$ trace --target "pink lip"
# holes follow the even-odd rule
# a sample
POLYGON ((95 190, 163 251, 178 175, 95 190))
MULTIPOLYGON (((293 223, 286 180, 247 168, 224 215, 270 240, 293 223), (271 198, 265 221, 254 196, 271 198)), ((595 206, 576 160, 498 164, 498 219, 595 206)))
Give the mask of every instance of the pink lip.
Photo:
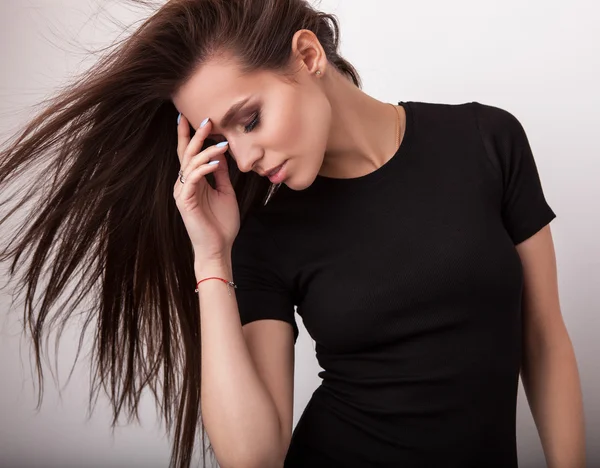
POLYGON ((275 184, 280 183, 285 179, 286 173, 286 167, 287 159, 280 167, 280 169, 273 175, 268 177, 271 182, 275 184))

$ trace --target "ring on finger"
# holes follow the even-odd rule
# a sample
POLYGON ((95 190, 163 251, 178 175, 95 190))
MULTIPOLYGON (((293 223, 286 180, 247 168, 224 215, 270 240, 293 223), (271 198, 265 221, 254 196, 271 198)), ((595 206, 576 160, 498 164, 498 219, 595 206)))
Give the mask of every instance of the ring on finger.
POLYGON ((180 182, 183 184, 185 182, 183 176, 183 172, 180 170, 178 173, 180 182))

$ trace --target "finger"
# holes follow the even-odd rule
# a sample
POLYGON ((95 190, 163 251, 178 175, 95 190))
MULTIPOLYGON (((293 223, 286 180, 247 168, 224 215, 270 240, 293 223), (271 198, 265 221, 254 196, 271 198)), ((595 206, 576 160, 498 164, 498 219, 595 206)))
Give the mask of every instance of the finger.
POLYGON ((202 121, 207 123, 205 123, 204 127, 199 127, 187 146, 184 150, 182 159, 181 164, 181 170, 184 171, 189 163, 190 159, 197 154, 201 152, 203 144, 207 137, 210 133, 212 127, 212 123, 209 118, 208 120, 202 121))
MULTIPOLYGON (((204 150, 191 158, 190 159, 185 168, 181 170, 183 174, 184 180, 187 181, 189 174, 198 167, 202 165, 206 164, 211 160, 219 159, 219 156, 223 154, 227 149, 228 145, 226 144, 221 146, 215 145, 209 147, 204 150)), ((174 188, 174 192, 177 193, 177 185, 181 185, 179 177, 176 182, 176 186, 174 188)))
POLYGON ((211 159, 220 161, 215 172, 214 173, 215 185, 215 189, 223 193, 230 193, 233 189, 229 173, 227 158, 226 158, 224 154, 211 159))
POLYGON ((182 171, 184 178, 188 174, 194 170, 199 166, 207 163, 215 159, 219 159, 219 156, 223 154, 228 148, 227 142, 224 142, 217 145, 210 146, 201 152, 191 157, 186 167, 182 171))
POLYGON ((208 184, 204 176, 209 173, 216 171, 220 163, 218 164, 213 164, 207 163, 196 168, 185 178, 185 182, 182 186, 176 199, 176 202, 184 202, 194 197, 199 189, 199 184, 208 184))
POLYGON ((182 162, 185 149, 188 145, 190 140, 190 126, 188 120, 181 114, 180 120, 177 126, 178 142, 177 149, 177 153, 180 163, 180 167, 182 162))

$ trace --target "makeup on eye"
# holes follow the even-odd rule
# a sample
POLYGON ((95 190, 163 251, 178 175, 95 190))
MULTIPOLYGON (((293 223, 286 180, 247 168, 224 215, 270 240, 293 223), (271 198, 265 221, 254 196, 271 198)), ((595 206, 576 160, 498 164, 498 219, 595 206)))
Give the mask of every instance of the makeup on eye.
MULTIPOLYGON (((254 130, 258 126, 260 125, 261 119, 261 109, 258 109, 250 114, 251 120, 247 123, 242 124, 244 133, 248 133, 254 130)), ((214 133, 216 134, 209 134, 207 137, 216 141, 218 140, 222 141, 226 138, 223 135, 214 133)))
POLYGON ((259 109, 252 114, 253 119, 249 123, 245 125, 244 129, 244 133, 248 133, 255 129, 259 124, 260 123, 261 113, 260 109, 259 109))

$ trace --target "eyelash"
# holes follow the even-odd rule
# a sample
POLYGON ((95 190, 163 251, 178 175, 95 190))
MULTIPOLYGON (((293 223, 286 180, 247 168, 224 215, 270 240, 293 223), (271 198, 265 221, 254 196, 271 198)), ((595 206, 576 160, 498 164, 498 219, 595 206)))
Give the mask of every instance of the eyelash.
POLYGON ((253 114, 254 118, 253 119, 249 124, 244 127, 244 133, 248 133, 252 131, 258 126, 260 122, 261 114, 260 109, 253 114))

